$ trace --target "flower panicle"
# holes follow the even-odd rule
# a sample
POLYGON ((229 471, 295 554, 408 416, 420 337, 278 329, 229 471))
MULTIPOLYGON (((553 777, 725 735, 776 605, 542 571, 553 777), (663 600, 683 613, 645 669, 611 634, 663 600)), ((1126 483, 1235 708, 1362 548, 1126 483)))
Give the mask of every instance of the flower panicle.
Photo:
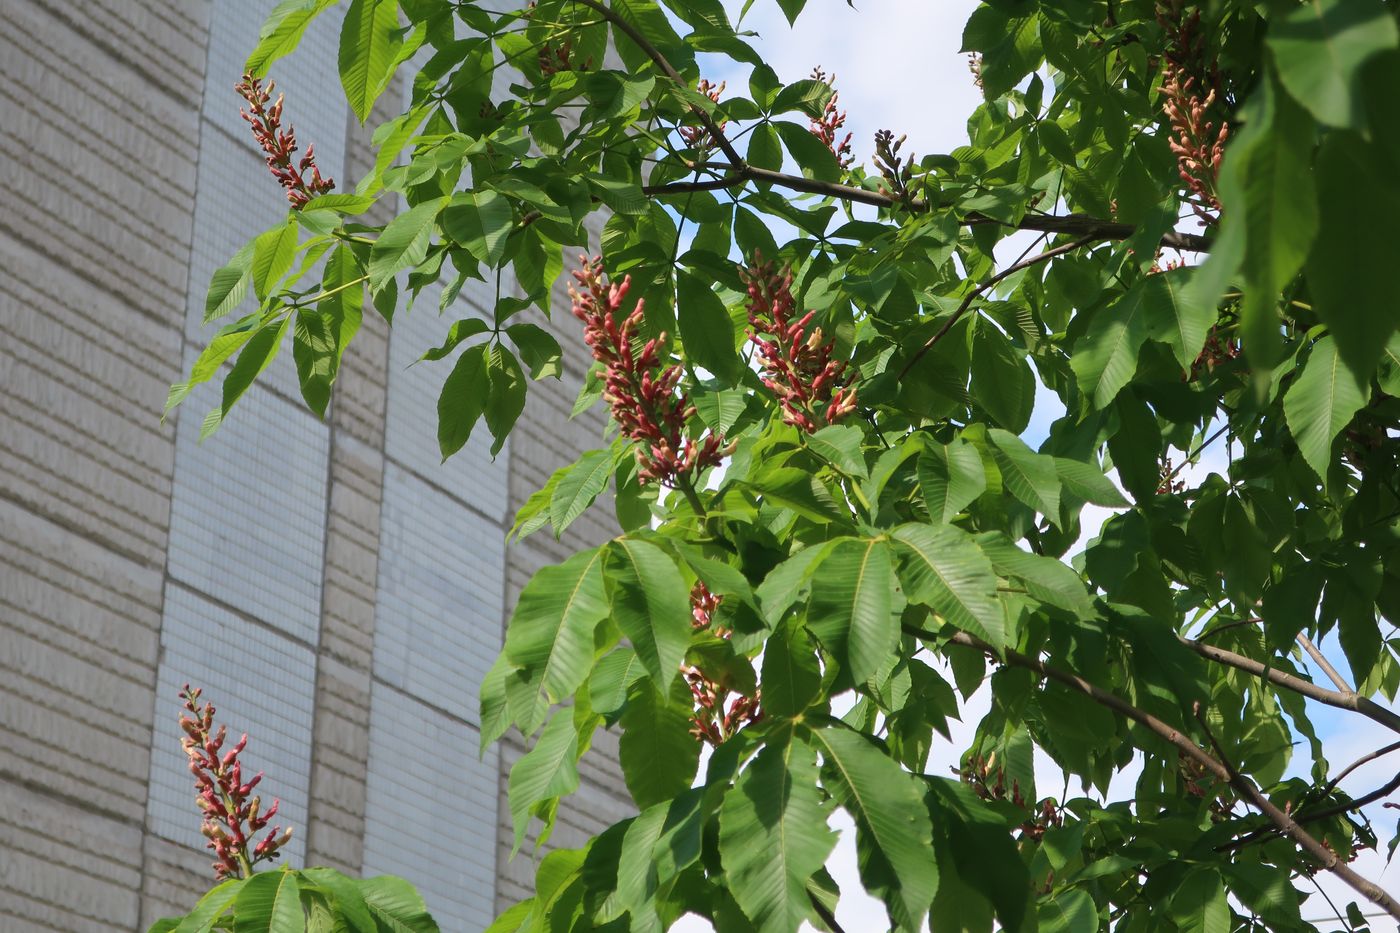
MULTIPOLYGON (((708 129, 702 126, 679 126, 678 133, 688 147, 704 152, 716 143, 710 136, 708 129)), ((717 85, 702 77, 696 87, 697 92, 718 105, 727 83, 722 81, 717 85)), ((727 120, 717 120, 716 128, 722 133, 727 125, 727 120)))
POLYGON ((1162 108, 1171 128, 1169 147, 1177 159, 1179 175, 1188 193, 1188 201, 1202 226, 1215 225, 1221 208, 1217 187, 1219 168, 1231 130, 1230 123, 1217 113, 1224 105, 1222 83, 1218 62, 1208 53, 1206 37, 1200 26, 1200 10, 1194 10, 1187 16, 1180 0, 1158 4, 1157 18, 1168 38, 1163 57, 1162 108))
POLYGON ((854 160, 851 145, 854 133, 848 132, 838 142, 838 137, 846 121, 846 112, 838 109, 839 92, 834 91, 836 74, 827 75, 821 67, 815 67, 811 75, 812 79, 826 84, 833 89, 821 116, 810 121, 810 132, 830 149, 843 170, 849 169, 854 160))
POLYGON ((215 708, 212 703, 198 704, 203 691, 186 684, 180 694, 185 710, 179 721, 183 734, 181 744, 189 760, 189 769, 195 780, 196 804, 203 817, 201 832, 216 857, 212 866, 218 879, 248 877, 259 862, 275 860, 292 836, 292 829, 273 825, 261 840, 256 839, 277 814, 281 800, 275 800, 264 812, 261 799, 253 792, 263 778, 262 771, 245 780, 239 757, 249 742, 245 732, 237 742, 225 749, 228 733, 225 725, 214 728, 215 708))
POLYGON ((265 85, 250 73, 246 73, 234 89, 248 102, 249 110, 240 109, 240 115, 250 125, 254 138, 265 154, 265 160, 273 176, 286 191, 288 201, 297 209, 301 209, 313 198, 331 191, 335 186, 334 179, 323 177, 315 160, 314 145, 309 145, 301 160, 294 160, 297 144, 294 128, 289 125, 284 129, 282 122, 284 98, 280 93, 274 103, 271 98, 276 82, 269 82, 265 85))
POLYGON ((666 338, 665 332, 642 343, 637 331, 644 319, 644 302, 639 299, 625 315, 624 309, 631 286, 630 275, 620 283, 606 283, 600 260, 580 256, 581 267, 572 273, 578 287, 570 285, 571 311, 584 325, 584 338, 595 359, 605 367, 602 395, 625 437, 635 442, 641 483, 658 482, 674 488, 709 467, 717 466, 730 449, 721 435, 707 431, 699 440, 688 436, 687 425, 697 412, 680 386, 681 366, 661 360, 666 338))
POLYGON ((856 394, 846 362, 832 358, 835 340, 826 338, 820 327, 810 327, 815 313, 810 311, 797 318, 795 300, 791 292, 793 277, 789 267, 779 272, 771 262, 762 262, 761 257, 740 273, 748 292, 749 339, 757 349, 761 381, 778 398, 783 410, 783 420, 810 434, 824 425, 836 423, 856 409, 856 394))
MULTIPOLYGON (((734 690, 727 683, 714 681, 698 667, 682 663, 680 669, 683 679, 691 692, 694 706, 689 733, 699 741, 717 747, 747 724, 761 720, 763 716, 758 690, 751 697, 734 690)), ((697 581, 690 594, 693 630, 708 631, 719 638, 728 639, 731 634, 730 630, 711 626, 713 614, 724 597, 712 593, 702 581, 697 581)))

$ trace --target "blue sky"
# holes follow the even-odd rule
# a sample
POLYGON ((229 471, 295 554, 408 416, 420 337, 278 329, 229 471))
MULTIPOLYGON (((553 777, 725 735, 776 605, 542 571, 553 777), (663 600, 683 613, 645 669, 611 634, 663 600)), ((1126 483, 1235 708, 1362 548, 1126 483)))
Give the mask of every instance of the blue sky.
MULTIPOLYGON (((789 28, 773 0, 757 0, 742 25, 759 33, 753 44, 786 83, 808 76, 815 65, 836 74, 841 108, 847 112, 846 129, 854 133, 853 147, 856 159, 868 165, 874 131, 886 128, 908 136, 905 151, 917 155, 949 151, 967 142, 965 121, 981 99, 960 49, 962 26, 978 4, 973 0, 857 0, 857 10, 840 0, 811 0, 795 28, 789 28)), ((1313 704, 1309 709, 1328 749, 1334 772, 1366 752, 1392 741, 1395 737, 1366 719, 1313 704)), ((830 867, 845 892, 837 918, 849 930, 885 929, 884 908, 860 892, 850 832, 845 832, 830 867)), ((965 709, 961 726, 955 723, 954 741, 935 748, 929 771, 947 774, 986 708, 986 699, 974 696, 965 709)), ((1358 770, 1343 786, 1357 794, 1376 786, 1395 774, 1396 758, 1389 758, 1358 770)), ((1364 854, 1353 867, 1385 888, 1400 887, 1400 868, 1385 870, 1383 853, 1364 854)), ((1038 445, 1050 421, 1059 414, 1057 400, 1042 393, 1027 440, 1038 445)), ((1211 471, 1225 473, 1229 457, 1223 444, 1203 455, 1201 464, 1187 474, 1198 480, 1211 471)), ((1369 811, 1381 840, 1381 853, 1395 829, 1395 812, 1374 807, 1369 811)), ((747 69, 731 67, 706 75, 738 89, 747 87, 747 69)), ((1321 884, 1340 908, 1358 896, 1328 875, 1321 884)), ((1030 237, 1018 235, 1005 240, 998 257, 1009 262, 1028 244, 1030 237)), ((1305 907, 1305 916, 1320 920, 1333 914, 1322 897, 1313 897, 1305 907)), ((1037 763, 1046 787, 1058 788, 1062 781, 1047 759, 1037 763)), ((1115 788, 1130 792, 1136 768, 1116 780, 1115 788)), ((1375 933, 1398 930, 1386 917, 1373 920, 1375 933)), ((689 917, 676 930, 705 930, 708 925, 689 917)), ((736 18, 743 0, 725 0, 736 18)), ((849 822, 839 818, 832 825, 849 830, 849 822)), ((1098 509, 1098 522, 1108 513, 1098 509)), ((1308 757, 1304 747, 1297 757, 1308 757)))

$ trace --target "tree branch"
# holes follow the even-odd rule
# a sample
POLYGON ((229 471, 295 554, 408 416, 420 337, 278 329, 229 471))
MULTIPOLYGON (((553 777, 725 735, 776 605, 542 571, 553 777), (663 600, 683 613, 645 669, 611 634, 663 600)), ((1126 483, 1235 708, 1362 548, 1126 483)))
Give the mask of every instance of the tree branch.
POLYGON ((1355 695, 1355 691, 1321 652, 1318 648, 1304 633, 1300 632, 1295 638, 1312 659, 1341 692, 1355 695))
POLYGON ((1272 803, 1252 782, 1229 763, 1201 715, 1197 704, 1197 718, 1227 773, 1229 782, 1241 796, 1264 814, 1282 833, 1290 838, 1302 849, 1339 877, 1355 890, 1396 918, 1400 920, 1400 902, 1377 885, 1356 873, 1333 852, 1304 830, 1295 819, 1272 803))
POLYGON ((1359 713, 1400 735, 1400 715, 1348 689, 1346 692, 1331 690, 1243 655, 1194 640, 1178 636, 1183 644, 1208 660, 1235 668, 1268 680, 1276 686, 1284 688, 1326 705, 1359 713))
POLYGON ((935 345, 940 341, 967 311, 975 299, 989 290, 1002 280, 1020 271, 1072 251, 1100 239, 1099 235, 1089 235, 1069 243, 1058 246, 1016 263, 991 276, 971 291, 962 301, 948 321, 916 351, 912 355, 899 374, 898 379, 902 380, 913 366, 935 345))
MULTIPOLYGON (((643 187, 644 193, 655 196, 737 187, 756 181, 796 191, 889 209, 905 209, 915 212, 946 209, 946 205, 931 204, 921 199, 906 202, 886 194, 840 183, 824 181, 756 167, 739 161, 725 166, 714 166, 726 172, 721 178, 702 183, 705 188, 696 188, 693 181, 643 187)), ((1108 221, 1083 214, 1059 215, 1028 215, 1012 226, 1016 229, 1081 236, 1107 240, 1123 240, 1131 237, 1138 231, 1134 225, 1108 221)), ((1201 235, 1168 231, 1160 240, 1161 247, 1196 252, 1209 252, 1211 240, 1201 235)), ((999 224, 1004 223, 974 211, 962 219, 966 225, 999 224)))
MULTIPOLYGON (((1304 830, 1295 820, 1268 800, 1249 779, 1214 756, 1208 753, 1174 727, 1076 675, 1048 665, 1038 659, 1009 649, 999 652, 983 640, 964 632, 955 632, 948 642, 980 650, 1009 664, 1027 669, 1070 688, 1147 729, 1176 748, 1184 755, 1218 778, 1229 783, 1243 798, 1261 812, 1285 835, 1328 870, 1334 873, 1359 893, 1394 917, 1400 920, 1400 902, 1376 885, 1355 872, 1337 856, 1304 830)), ((932 639, 941 638, 936 634, 909 625, 906 630, 921 637, 932 639)))
MULTIPOLYGON (((598 0, 574 0, 593 10, 613 25, 615 29, 623 33, 669 78, 682 88, 688 86, 680 74, 653 44, 625 18, 598 0)), ((736 149, 707 112, 699 106, 691 105, 691 109, 727 158, 736 166, 745 166, 745 162, 736 149)))

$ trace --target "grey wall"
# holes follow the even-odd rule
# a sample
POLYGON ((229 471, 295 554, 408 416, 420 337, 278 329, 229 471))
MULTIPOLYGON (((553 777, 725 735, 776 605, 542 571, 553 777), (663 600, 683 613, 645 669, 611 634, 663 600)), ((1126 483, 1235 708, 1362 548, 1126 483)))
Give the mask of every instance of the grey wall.
MULTIPOLYGON (((527 894, 534 867, 528 853, 507 864, 511 833, 504 793, 507 771, 524 749, 514 737, 478 760, 476 688, 499 648, 504 617, 531 572, 611 533, 606 507, 578 522, 562 543, 544 535, 505 545, 510 515, 558 467, 602 438, 602 416, 566 420, 588 359, 567 313, 548 323, 566 349, 565 380, 537 385, 510 445, 492 462, 484 433, 444 466, 435 449, 435 399, 448 365, 407 366, 458 317, 482 313, 489 296, 468 287, 442 317, 431 293, 390 329, 372 312, 349 354, 324 423, 300 405, 289 355, 276 363, 213 438, 198 444, 199 423, 217 392, 198 392, 164 425, 158 415, 166 393, 209 337, 200 320, 208 276, 249 237, 279 218, 286 206, 240 119, 233 87, 268 1, 176 0, 23 0, 0 4, 0 544, 0 928, 9 931, 135 930, 189 907, 211 879, 176 732, 179 685, 201 683, 231 728, 252 733, 246 756, 297 830, 292 859, 366 873, 403 873, 421 886, 445 931, 479 930, 498 909, 527 894)), ((373 163, 367 131, 316 97, 335 87, 335 24, 328 21, 273 70, 303 147, 313 141, 322 167, 347 188, 373 163)), ((585 788, 563 807, 554 845, 574 845, 628 811, 606 735, 584 763, 585 788)))

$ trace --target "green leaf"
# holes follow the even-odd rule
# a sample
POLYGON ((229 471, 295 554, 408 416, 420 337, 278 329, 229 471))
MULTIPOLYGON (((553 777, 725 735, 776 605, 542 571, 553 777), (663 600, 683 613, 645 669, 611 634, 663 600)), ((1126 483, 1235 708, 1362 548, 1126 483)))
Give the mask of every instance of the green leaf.
POLYGON ((1170 345, 1183 370, 1188 372, 1217 316, 1214 304, 1204 300, 1198 289, 1190 287, 1194 269, 1178 269, 1144 277, 1115 302, 1094 314, 1085 333, 1075 345, 1070 361, 1081 389, 1097 409, 1106 408, 1136 374, 1138 354, 1147 338, 1170 345))
POLYGON ((323 274, 322 289, 326 296, 312 309, 304 307, 298 309, 294 326, 293 353, 303 396, 309 407, 320 416, 324 416, 345 350, 361 326, 364 297, 363 276, 354 255, 347 247, 340 246, 330 255, 323 274))
POLYGON ((387 933, 438 933, 438 927, 431 917, 422 898, 408 881, 395 876, 382 875, 363 879, 358 882, 359 890, 370 911, 387 933))
POLYGON ((1273 367, 1283 358, 1283 345, 1278 308, 1280 293, 1301 268, 1318 228, 1318 210, 1311 160, 1314 132, 1312 121, 1290 97, 1268 81, 1255 93, 1261 102, 1257 112, 1246 114, 1245 129, 1231 145, 1219 184, 1228 224, 1236 215, 1245 228, 1244 276, 1246 285, 1241 312, 1241 338, 1248 357, 1258 367, 1273 367))
POLYGON ((209 436, 251 384, 276 357, 291 319, 289 315, 282 315, 264 321, 246 343, 236 362, 224 380, 221 405, 207 418, 201 433, 201 439, 209 436))
MULTIPOLYGON (((619 740, 619 759, 627 787, 638 807, 644 808, 670 800, 690 787, 698 765, 701 744, 689 733, 690 710, 666 699, 649 680, 638 680, 629 689, 626 707, 621 718, 622 734, 619 740)), ((689 700, 689 691, 687 687, 683 692, 689 700)))
POLYGON ((303 891, 309 886, 317 887, 331 898, 337 920, 344 926, 337 928, 337 933, 378 933, 378 929, 358 885, 358 881, 329 868, 310 868, 299 871, 303 891))
POLYGON ((1361 382, 1341 359, 1335 341, 1330 337, 1323 337, 1314 344, 1296 380, 1284 396, 1283 407, 1289 428, 1304 459, 1326 486, 1331 462, 1333 441, 1366 402, 1367 395, 1361 382))
POLYGON ((401 40, 399 35, 398 0, 352 0, 340 32, 338 63, 341 82, 351 108, 361 123, 365 122, 376 100, 386 87, 393 73, 401 40))
POLYGON ((765 644, 761 672, 762 706, 766 715, 793 717, 803 712, 819 694, 822 677, 822 670, 810 637, 798 618, 792 617, 779 626, 765 644))
POLYGON ((607 615, 608 609, 602 575, 603 549, 593 548, 574 555, 562 564, 540 568, 522 590, 506 631, 504 654, 552 702, 561 702, 574 694, 588 675, 594 656, 593 631, 607 615))
POLYGON ((507 237, 514 223, 514 213, 509 201, 496 191, 485 189, 457 193, 442 213, 442 225, 445 234, 463 247, 480 262, 492 268, 498 267, 504 255, 507 237))
POLYGON ((860 427, 853 425, 828 425, 807 436, 806 443, 812 451, 848 476, 865 479, 868 473, 862 449, 865 434, 860 427))
POLYGON ((439 213, 447 202, 447 198, 439 198, 421 203, 393 219, 379 236, 370 250, 369 272, 371 288, 377 291, 399 271, 419 264, 425 259, 428 247, 439 213))
POLYGON ((254 241, 251 269, 252 280, 257 298, 262 301, 291 268, 296 252, 298 236, 298 227, 295 219, 289 218, 287 222, 260 234, 254 241))
POLYGON ((590 705, 598 714, 611 715, 623 707, 632 684, 646 675, 634 651, 626 646, 620 646, 598 661, 588 679, 590 705))
POLYGON ((551 376, 559 380, 562 375, 561 363, 562 351, 556 339, 547 331, 533 323, 525 322, 511 325, 505 329, 507 333, 529 370, 531 379, 538 381, 551 376))
POLYGON ((665 691, 676 675, 690 641, 691 630, 688 588, 673 560, 657 546, 635 538, 623 537, 615 540, 609 549, 608 580, 613 619, 627 638, 659 690, 665 691))
POLYGON ((832 87, 824 81, 809 78, 797 81, 785 86, 778 94, 772 106, 772 112, 776 114, 798 109, 812 119, 820 117, 827 102, 832 96, 832 87))
POLYGON ((297 47, 303 34, 314 18, 322 12, 337 4, 340 0, 283 0, 268 15, 259 32, 259 41, 245 63, 244 70, 251 73, 256 77, 264 77, 272 63, 290 53, 297 47))
POLYGON ((683 347, 688 359, 712 373, 726 385, 731 386, 737 383, 741 370, 741 362, 735 350, 735 338, 733 322, 713 287, 689 272, 679 271, 676 278, 677 298, 677 320, 683 347))
POLYGON ((1276 63, 1278 75, 1286 89, 1323 124, 1361 129, 1365 124, 1360 98, 1361 66, 1376 53, 1397 47, 1398 33, 1394 15, 1380 0, 1307 0, 1290 13, 1271 23, 1267 41, 1276 63))
POLYGON ((1125 507, 1129 504, 1100 466, 1069 458, 1055 457, 1054 462, 1055 471, 1065 490, 1088 502, 1107 507, 1125 507))
POLYGON ((947 525, 906 524, 894 529, 893 534, 902 557, 900 578, 909 601, 930 607, 955 627, 979 636, 1000 651, 1009 641, 1005 617, 996 599, 996 579, 991 563, 970 535, 958 528, 947 525))
POLYGON ((794 24, 797 18, 805 7, 807 0, 778 0, 778 5, 787 19, 790 25, 794 24))
POLYGON ((219 919, 225 916, 246 883, 246 879, 229 879, 217 885, 200 898, 194 910, 179 921, 178 925, 174 928, 175 933, 208 933, 219 919))
POLYGON ((1085 582, 1072 568, 1054 558, 1034 554, 1020 548, 1003 533, 989 532, 977 536, 976 542, 991 563, 996 574, 1022 580, 1030 596, 1086 619, 1093 615, 1093 604, 1085 582))
POLYGON ((815 749, 803 742, 788 741, 767 744, 724 797, 719 816, 719 851, 728 888, 758 931, 794 931, 815 914, 807 889, 808 882, 823 865, 835 846, 836 836, 827 826, 827 811, 818 789, 815 749))
POLYGON ((814 569, 830 551, 835 541, 798 550, 768 573, 756 589, 756 594, 767 618, 772 623, 776 624, 807 588, 810 584, 814 569))
POLYGON ((498 343, 492 343, 486 358, 486 374, 489 384, 489 391, 483 413, 486 424, 494 439, 489 453, 494 458, 503 447, 511 430, 523 411, 526 398, 526 377, 515 355, 498 343))
POLYGON ((860 835, 866 838, 869 855, 860 862, 860 875, 867 889, 881 895, 896 922, 909 929, 919 928, 938 888, 938 867, 932 844, 932 828, 917 780, 864 736, 840 724, 811 730, 811 739, 825 758, 824 785, 855 820, 860 835))
POLYGON ((1034 452, 1018 437, 1000 429, 993 428, 987 432, 993 444, 993 453, 1007 489, 1019 500, 1058 526, 1059 520, 1060 489, 1062 484, 1054 457, 1034 452))
POLYGON ((487 344, 476 344, 462 353, 444 383, 438 402, 438 437, 440 450, 444 461, 463 447, 469 438, 475 424, 484 411, 491 387, 487 372, 487 344))
POLYGON ((213 274, 206 296, 203 323, 207 324, 226 316, 241 304, 247 294, 248 286, 252 278, 253 257, 258 238, 254 238, 242 247, 228 263, 213 274))
POLYGON ((558 537, 606 488, 615 464, 614 456, 608 451, 598 450, 586 453, 574 464, 563 472, 555 486, 549 505, 550 520, 558 537))
POLYGON ((917 473, 931 521, 937 524, 950 522, 986 490, 986 469, 976 447, 959 437, 954 437, 951 443, 945 445, 930 441, 919 455, 917 473))
POLYGON ((1362 383, 1369 382, 1389 338, 1400 323, 1395 297, 1400 291, 1400 263, 1395 262, 1394 242, 1400 241, 1400 194, 1389 174, 1367 158, 1368 149, 1359 136, 1333 132, 1324 143, 1316 158, 1319 230, 1305 268, 1316 314, 1326 325, 1344 362, 1362 383))
POLYGON ((430 349, 420 357, 418 361, 434 361, 439 360, 449 355, 465 340, 490 330, 490 326, 481 318, 472 317, 459 320, 453 323, 443 343, 438 347, 430 349))
POLYGON ((1221 877, 1217 872, 1207 869, 1192 872, 1172 895, 1169 914, 1181 933, 1229 933, 1233 927, 1231 914, 1221 877))
POLYGON ((979 318, 972 330, 971 378, 976 388, 975 401, 1002 427, 1013 433, 1020 434, 1028 426, 1034 403, 1035 378, 1025 358, 996 327, 979 318))
POLYGON ((577 765, 579 739, 574 723, 572 709, 563 709, 556 713, 545 728, 532 748, 512 766, 508 782, 508 795, 514 829, 512 856, 518 851, 528 828, 531 811, 537 805, 574 792, 580 786, 577 765))
POLYGON ((296 873, 288 870, 259 872, 247 880, 234 905, 234 933, 302 933, 305 929, 305 917, 302 911, 296 873))
POLYGON ((1095 933, 1100 929, 1098 911, 1091 896, 1082 889, 1071 889, 1054 893, 1041 903, 1038 911, 1039 929, 1042 933, 1095 933))
POLYGON ((808 628, 832 654, 839 658, 857 684, 864 682, 876 673, 893 653, 899 638, 897 587, 889 545, 884 539, 842 539, 829 552, 812 578, 812 591, 808 615, 808 628))

